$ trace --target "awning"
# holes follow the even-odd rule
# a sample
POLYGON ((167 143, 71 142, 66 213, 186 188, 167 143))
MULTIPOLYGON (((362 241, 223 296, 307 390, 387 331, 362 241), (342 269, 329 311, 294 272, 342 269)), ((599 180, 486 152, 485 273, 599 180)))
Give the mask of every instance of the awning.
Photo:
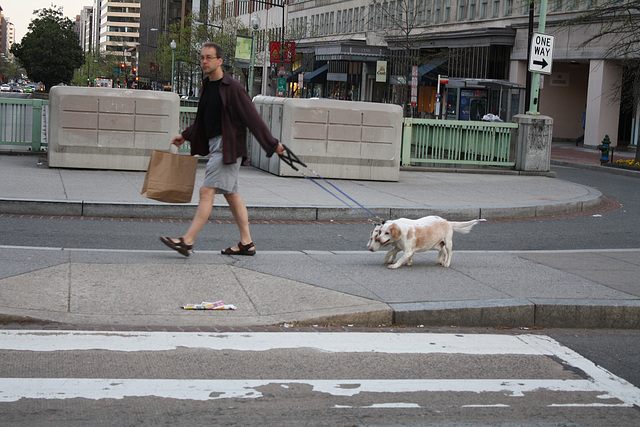
POLYGON ((437 82, 437 75, 440 74, 446 75, 447 73, 446 69, 441 66, 448 62, 448 58, 436 58, 418 68, 418 79, 423 82, 431 82, 429 83, 437 82))
POLYGON ((448 58, 436 58, 425 64, 424 64, 418 68, 418 74, 419 78, 435 69, 448 61, 448 58))
POLYGON ((328 64, 326 64, 321 67, 317 69, 312 72, 304 74, 304 82, 318 83, 326 81, 326 75, 328 71, 328 64))
POLYGON ((386 47, 374 46, 368 46, 364 41, 360 42, 355 42, 341 42, 330 44, 324 44, 318 45, 315 49, 315 54, 316 60, 343 60, 369 62, 386 59, 390 57, 389 51, 386 47))
POLYGON ((298 80, 298 74, 303 71, 302 70, 303 67, 300 67, 295 70, 291 72, 288 73, 287 82, 297 82, 298 80))

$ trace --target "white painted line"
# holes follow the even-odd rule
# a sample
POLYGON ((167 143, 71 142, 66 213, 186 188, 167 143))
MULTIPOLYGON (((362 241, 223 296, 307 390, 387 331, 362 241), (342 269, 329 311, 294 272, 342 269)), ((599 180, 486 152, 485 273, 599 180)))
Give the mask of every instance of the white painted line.
POLYGON ((0 334, 0 350, 39 351, 101 350, 130 352, 141 351, 165 351, 174 350, 180 347, 217 350, 260 351, 279 349, 311 348, 324 352, 366 352, 400 354, 430 354, 434 353, 457 354, 524 354, 535 355, 548 354, 541 351, 535 342, 541 337, 530 336, 527 340, 522 340, 523 336, 472 334, 427 334, 365 333, 285 332, 259 333, 224 333, 158 332, 41 331, 3 330, 0 334))
MULTIPOLYGON (((618 253, 635 252, 640 251, 640 248, 605 248, 557 250, 457 250, 456 253, 458 253, 513 254, 557 253, 560 254, 564 253, 568 254, 579 253, 618 253)), ((0 249, 40 250, 51 251, 88 252, 135 253, 170 253, 165 250, 139 249, 141 250, 123 249, 76 248, 68 247, 25 246, 0 245, 0 249)), ((259 254, 278 255, 303 255, 307 253, 316 254, 322 253, 338 255, 350 255, 379 256, 379 254, 370 252, 364 249, 357 251, 341 251, 293 250, 267 250, 261 249, 259 254)), ((198 254, 219 254, 219 251, 211 250, 198 250, 198 254)))
POLYGON ((463 405, 460 407, 465 408, 509 408, 510 406, 511 405, 501 404, 484 404, 486 405, 480 404, 470 404, 468 405, 463 405))
MULTIPOLYGON (((51 378, 0 378, 0 402, 13 402, 23 398, 32 399, 66 399, 83 398, 95 400, 104 399, 122 399, 126 397, 153 397, 200 401, 236 398, 257 399, 263 396, 258 388, 270 385, 280 385, 301 384, 311 386, 313 391, 338 397, 351 397, 364 393, 402 393, 435 392, 503 393, 508 397, 521 397, 528 393, 544 390, 559 392, 600 392, 597 398, 605 400, 614 399, 616 406, 633 407, 633 402, 619 401, 619 396, 604 394, 602 388, 592 381, 586 380, 561 380, 467 379, 451 379, 345 380, 221 380, 131 379, 52 378, 51 378)), ((579 406, 599 404, 599 402, 573 403, 572 405, 579 406)))
POLYGON ((483 379, 466 379, 434 380, 430 379, 400 380, 294 380, 278 379, 256 380, 249 379, 231 380, 116 379, 62 378, 12 378, 0 379, 0 401, 13 401, 23 398, 66 399, 80 397, 91 399, 113 398, 120 399, 129 396, 153 396, 180 399, 202 400, 228 398, 256 398, 261 396, 257 388, 271 384, 287 387, 291 384, 309 384, 316 391, 338 396, 350 396, 365 392, 379 393, 430 392, 452 391, 457 392, 506 392, 513 396, 521 396, 525 393, 540 390, 571 392, 597 392, 597 398, 604 401, 570 404, 581 406, 640 406, 640 390, 549 337, 536 335, 443 334, 415 333, 326 333, 320 332, 230 333, 118 332, 77 331, 39 331, 5 330, 0 332, 0 350, 29 351, 54 351, 97 350, 130 352, 135 351, 170 351, 179 348, 199 348, 207 350, 267 351, 277 349, 311 348, 321 352, 338 353, 345 352, 401 354, 427 354, 538 355, 553 356, 567 366, 580 369, 589 377, 583 380, 483 379))

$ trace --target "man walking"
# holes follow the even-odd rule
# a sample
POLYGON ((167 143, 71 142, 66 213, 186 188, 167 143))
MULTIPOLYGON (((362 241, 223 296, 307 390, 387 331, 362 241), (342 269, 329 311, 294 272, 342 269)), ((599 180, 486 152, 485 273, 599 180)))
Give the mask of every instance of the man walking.
POLYGON ((247 157, 246 134, 247 126, 270 158, 275 153, 284 155, 284 147, 270 132, 241 84, 222 70, 223 52, 218 44, 206 42, 201 50, 200 62, 202 70, 207 75, 203 81, 196 117, 192 125, 173 138, 172 143, 178 147, 186 140, 191 141, 191 155, 209 156, 203 185, 200 189, 198 207, 187 233, 176 239, 162 236, 160 240, 167 246, 185 256, 192 254, 194 240, 208 220, 212 210, 215 193, 223 194, 229 205, 240 233, 240 242, 236 245, 220 251, 226 255, 254 255, 256 251, 250 233, 247 208, 238 192, 238 175, 240 166, 247 157))

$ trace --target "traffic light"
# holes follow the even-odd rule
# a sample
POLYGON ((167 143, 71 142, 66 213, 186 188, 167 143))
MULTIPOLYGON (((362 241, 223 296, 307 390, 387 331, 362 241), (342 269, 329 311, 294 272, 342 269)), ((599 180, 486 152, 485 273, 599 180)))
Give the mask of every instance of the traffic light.
POLYGON ((125 68, 125 63, 121 63, 120 67, 124 70, 125 68))
POLYGON ((137 69, 138 68, 134 67, 133 66, 132 71, 135 75, 137 73, 137 69))

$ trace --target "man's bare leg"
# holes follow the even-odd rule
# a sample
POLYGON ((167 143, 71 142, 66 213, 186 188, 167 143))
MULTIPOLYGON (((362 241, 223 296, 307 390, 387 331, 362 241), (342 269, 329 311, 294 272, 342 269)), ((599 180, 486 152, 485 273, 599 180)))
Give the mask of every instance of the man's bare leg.
POLYGON ((185 244, 192 245, 196 237, 209 219, 212 210, 216 188, 201 187, 199 193, 200 197, 197 209, 188 231, 183 237, 185 244))
MULTIPOLYGON (((240 241, 243 245, 247 245, 252 242, 250 231, 248 213, 247 209, 239 193, 233 193, 229 194, 223 194, 230 207, 240 233, 240 241)), ((237 245, 231 248, 234 251, 240 250, 237 245)), ((248 247, 249 251, 253 246, 248 247)))

